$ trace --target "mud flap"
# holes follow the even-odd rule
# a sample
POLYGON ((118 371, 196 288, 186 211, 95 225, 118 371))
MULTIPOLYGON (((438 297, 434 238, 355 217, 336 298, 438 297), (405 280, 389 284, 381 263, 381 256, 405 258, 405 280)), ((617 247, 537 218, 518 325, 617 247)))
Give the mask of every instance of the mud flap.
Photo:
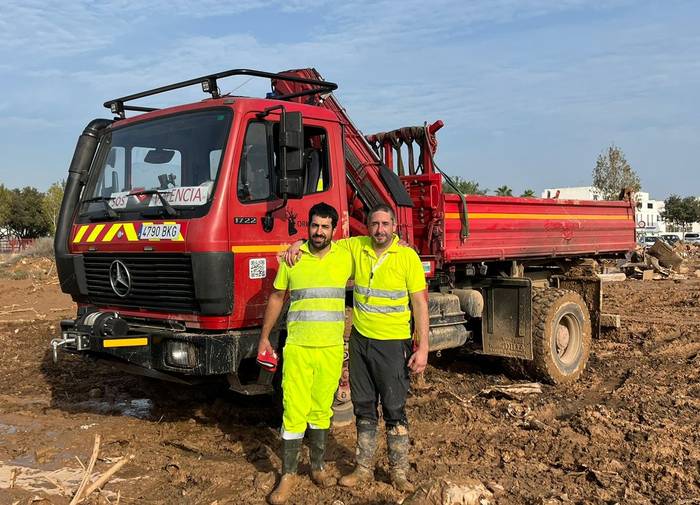
POLYGON ((482 345, 484 354, 514 358, 533 359, 532 324, 532 289, 531 280, 526 278, 494 278, 485 280, 481 285, 484 298, 484 311, 482 319, 482 345))

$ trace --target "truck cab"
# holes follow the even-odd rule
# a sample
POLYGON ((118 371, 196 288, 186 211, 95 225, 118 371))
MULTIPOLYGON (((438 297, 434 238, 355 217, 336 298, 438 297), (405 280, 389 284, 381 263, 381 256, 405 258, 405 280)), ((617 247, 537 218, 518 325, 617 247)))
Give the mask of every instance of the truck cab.
MULTIPOLYGON (((78 318, 62 322, 62 337, 53 342, 54 347, 107 358, 133 371, 180 382, 212 375, 233 376, 233 383, 246 390, 237 374, 244 360, 255 357, 260 326, 278 263, 277 254, 295 240, 306 237, 308 209, 322 200, 336 207, 342 217, 336 239, 349 233, 340 123, 330 111, 290 101, 213 95, 205 101, 161 110, 137 110, 144 113, 126 119, 130 96, 107 103, 118 116, 112 121, 104 121, 91 142, 92 154, 76 150, 81 166, 67 191, 55 246, 62 288, 78 302, 78 318)), ((256 367, 249 367, 253 385, 259 384, 256 367)), ((321 89, 332 89, 333 83, 322 82, 321 89)), ((262 387, 270 381, 263 373, 262 387)))

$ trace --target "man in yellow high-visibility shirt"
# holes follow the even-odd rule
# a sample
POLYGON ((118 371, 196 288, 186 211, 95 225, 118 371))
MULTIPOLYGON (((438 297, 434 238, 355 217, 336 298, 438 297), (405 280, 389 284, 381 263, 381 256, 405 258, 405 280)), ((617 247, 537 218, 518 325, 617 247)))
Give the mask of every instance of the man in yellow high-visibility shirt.
POLYGON ((408 424, 405 407, 409 383, 409 370, 415 373, 423 372, 427 364, 429 322, 425 275, 420 259, 412 248, 399 246, 396 232, 396 219, 391 207, 381 204, 370 210, 367 221, 368 237, 355 237, 343 241, 352 254, 354 266, 354 294, 353 327, 350 340, 350 383, 357 430, 356 467, 352 473, 341 478, 340 484, 349 487, 373 478, 375 453, 377 445, 378 404, 380 404, 387 434, 387 446, 392 484, 399 490, 409 492, 415 488, 407 478, 409 441, 408 424), (413 314, 417 348, 413 351, 410 326, 411 310, 413 314))
POLYGON ((283 403, 282 450, 282 477, 269 499, 271 504, 284 504, 294 490, 300 449, 305 435, 309 438, 312 480, 318 485, 324 487, 335 484, 335 480, 326 474, 323 461, 332 412, 332 402, 340 379, 344 351, 343 338, 345 315, 345 288, 352 271, 352 261, 347 250, 332 243, 332 237, 338 221, 337 210, 324 203, 313 205, 309 213, 308 241, 300 247, 301 256, 294 266, 280 265, 266 309, 258 349, 259 353, 273 353, 269 336, 283 308, 286 292, 290 293, 290 304, 287 315, 287 337, 284 352, 282 376, 283 403))
MULTIPOLYGON (((411 248, 401 246, 396 235, 396 220, 392 208, 381 203, 370 210, 367 221, 368 236, 342 239, 335 243, 351 252, 354 268, 354 293, 353 326, 350 341, 350 385, 357 430, 356 467, 352 473, 341 478, 340 485, 351 487, 374 478, 374 459, 377 443, 378 408, 380 404, 387 432, 387 444, 392 484, 401 491, 413 491, 413 486, 407 478, 409 439, 405 406, 409 383, 408 372, 421 373, 426 367, 429 344, 428 335, 429 322, 425 275, 419 256, 411 248), (412 310, 417 347, 413 351, 410 324, 412 310)), ((298 256, 298 241, 285 253, 285 261, 293 265, 298 256)))

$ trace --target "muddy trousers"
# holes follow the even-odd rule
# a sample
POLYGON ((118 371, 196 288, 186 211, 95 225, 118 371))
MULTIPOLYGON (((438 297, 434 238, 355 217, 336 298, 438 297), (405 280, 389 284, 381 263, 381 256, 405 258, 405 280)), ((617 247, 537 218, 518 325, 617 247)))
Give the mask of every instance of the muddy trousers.
POLYGON ((342 366, 344 351, 342 344, 324 347, 310 347, 291 344, 284 346, 284 356, 282 376, 283 404, 283 415, 282 438, 288 440, 303 438, 307 427, 320 430, 329 429, 332 414, 332 404, 335 392, 338 387, 342 366))
POLYGON ((407 364, 411 354, 411 340, 384 340, 370 339, 363 336, 353 327, 351 334, 349 348, 349 373, 351 388, 351 397, 358 430, 367 430, 370 425, 376 426, 378 419, 378 407, 381 403, 383 419, 388 429, 400 425, 406 427, 408 423, 405 411, 406 400, 410 382, 407 364))

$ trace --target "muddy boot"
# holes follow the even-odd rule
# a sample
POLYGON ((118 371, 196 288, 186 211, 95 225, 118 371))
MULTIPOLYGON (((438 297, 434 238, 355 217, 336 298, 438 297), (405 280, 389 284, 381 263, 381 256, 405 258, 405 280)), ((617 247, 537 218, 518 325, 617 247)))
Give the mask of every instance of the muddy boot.
POLYGON ((346 487, 353 487, 360 483, 369 481, 374 478, 374 456, 377 446, 377 428, 376 424, 364 421, 359 421, 357 427, 356 467, 351 474, 341 477, 339 484, 346 487))
POLYGON ((286 440, 282 440, 282 476, 276 488, 269 497, 269 503, 272 505, 281 505, 285 503, 291 495, 297 483, 297 474, 299 454, 303 439, 286 440))
POLYGON ((390 466, 390 474, 392 485, 398 490, 404 492, 413 492, 415 489, 414 485, 408 481, 407 474, 409 467, 408 457, 409 447, 409 440, 407 427, 402 425, 396 425, 387 430, 387 443, 388 455, 390 466))
POLYGON ((311 478, 316 485, 324 488, 336 485, 336 479, 328 474, 324 467, 324 459, 329 429, 314 429, 310 428, 306 431, 309 443, 310 451, 311 478))

